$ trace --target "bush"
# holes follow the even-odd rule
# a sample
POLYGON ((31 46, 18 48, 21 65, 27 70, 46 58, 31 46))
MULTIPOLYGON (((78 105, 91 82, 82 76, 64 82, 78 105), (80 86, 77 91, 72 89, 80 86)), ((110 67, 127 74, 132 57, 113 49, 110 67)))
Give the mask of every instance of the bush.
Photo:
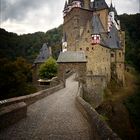
POLYGON ((124 103, 128 110, 130 114, 130 115, 134 122, 137 128, 137 133, 139 138, 140 136, 140 118, 139 120, 140 116, 140 94, 139 90, 136 94, 127 98, 124 103))
POLYGON ((47 61, 40 66, 39 71, 39 76, 44 79, 51 79, 51 78, 56 76, 57 72, 57 65, 56 60, 51 57, 47 60, 47 61))
POLYGON ((10 61, 6 58, 0 59, 0 66, 1 64, 0 71, 0 92, 1 92, 0 96, 0 100, 13 97, 25 95, 32 93, 36 91, 34 87, 31 85, 32 79, 31 65, 24 59, 20 57, 21 58, 18 58, 14 61, 10 61), (29 86, 30 84, 30 88, 29 86))

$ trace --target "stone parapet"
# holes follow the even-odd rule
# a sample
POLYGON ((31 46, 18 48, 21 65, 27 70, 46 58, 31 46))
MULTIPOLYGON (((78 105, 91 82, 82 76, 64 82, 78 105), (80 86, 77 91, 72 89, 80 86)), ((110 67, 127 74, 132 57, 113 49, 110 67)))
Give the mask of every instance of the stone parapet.
POLYGON ((21 102, 25 102, 27 105, 28 106, 33 103, 36 102, 36 101, 41 99, 59 90, 63 88, 64 88, 64 87, 63 83, 60 83, 60 84, 54 87, 50 88, 37 92, 33 94, 28 95, 19 97, 16 97, 4 100, 5 101, 0 101, 0 108, 2 108, 2 107, 17 103, 21 102))
POLYGON ((111 128, 110 129, 106 122, 100 119, 100 116, 96 111, 90 104, 83 100, 82 95, 83 97, 83 91, 81 86, 80 85, 76 99, 76 104, 78 108, 81 112, 83 115, 91 125, 92 127, 92 135, 93 139, 104 140, 121 140, 116 133, 113 132, 111 128))
POLYGON ((0 130, 4 128, 8 127, 8 126, 13 124, 26 117, 27 113, 27 107, 26 103, 22 102, 18 103, 12 104, 11 105, 4 107, 3 106, 0 110, 0 130))

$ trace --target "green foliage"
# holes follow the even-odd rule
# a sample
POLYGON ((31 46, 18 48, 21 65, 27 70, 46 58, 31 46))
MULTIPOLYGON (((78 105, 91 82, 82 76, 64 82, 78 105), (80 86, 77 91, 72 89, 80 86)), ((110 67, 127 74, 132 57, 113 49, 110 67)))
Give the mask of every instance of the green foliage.
POLYGON ((57 72, 57 64, 55 60, 55 58, 54 60, 51 56, 47 61, 40 66, 39 71, 39 75, 41 78, 45 78, 50 79, 55 76, 56 76, 57 72))
POLYGON ((15 60, 16 58, 21 56, 30 62, 33 63, 33 62, 38 54, 43 44, 44 43, 48 43, 52 48, 53 55, 56 59, 57 58, 61 49, 62 30, 62 25, 57 28, 55 28, 46 32, 47 33, 42 32, 38 32, 31 34, 18 35, 13 33, 10 33, 6 31, 5 30, 0 28, 0 58, 4 58, 5 57, 11 60, 15 60))
POLYGON ((130 115, 134 122, 137 128, 137 132, 139 137, 140 137, 140 92, 137 92, 136 94, 127 98, 124 103, 128 110, 130 114, 130 115))
POLYGON ((31 34, 18 35, 14 33, 10 33, 0 28, 0 93, 0 100, 3 99, 27 94, 32 93, 36 91, 32 84, 31 85, 32 77, 31 64, 28 63, 33 63, 33 62, 38 54, 42 46, 45 42, 50 44, 48 45, 52 47, 53 57, 57 58, 61 49, 62 28, 62 26, 59 27, 51 30, 46 32, 47 33, 39 32, 38 32, 31 34), (23 58, 18 58, 18 57, 22 57, 23 58))
POLYGON ((27 94, 37 91, 31 86, 30 86, 32 90, 29 90, 29 84, 32 80, 32 78, 31 65, 27 63, 25 59, 21 58, 18 58, 14 61, 9 61, 8 59, 4 58, 2 59, 0 59, 0 66, 1 64, 0 71, 0 89, 1 93, 0 96, 0 100, 7 98, 13 97, 14 96, 18 96, 27 94))
POLYGON ((105 114, 101 114, 103 115, 100 115, 100 119, 103 121, 109 121, 109 119, 105 114))
POLYGON ((139 71, 140 71, 140 14, 130 15, 124 14, 120 16, 121 23, 122 29, 126 31, 126 61, 127 63, 132 65, 133 66, 139 71))

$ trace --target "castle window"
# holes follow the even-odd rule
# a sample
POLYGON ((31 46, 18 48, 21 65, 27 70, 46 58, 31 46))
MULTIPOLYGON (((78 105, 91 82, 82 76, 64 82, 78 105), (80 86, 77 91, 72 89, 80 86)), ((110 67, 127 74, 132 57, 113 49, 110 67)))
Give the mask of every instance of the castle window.
POLYGON ((82 50, 82 48, 79 49, 82 50))
POLYGON ((89 47, 88 48, 87 46, 86 51, 89 51, 89 47))
POLYGON ((92 47, 92 50, 94 50, 94 47, 92 47))
POLYGON ((103 78, 101 78, 101 82, 103 82, 103 78))
POLYGON ((88 57, 89 56, 86 56, 86 60, 88 57))
POLYGON ((121 52, 119 52, 119 57, 121 57, 121 52))
POLYGON ((114 57, 114 55, 115 54, 111 53, 111 57, 114 57))
POLYGON ((120 69, 121 68, 121 64, 119 64, 120 69))
POLYGON ((87 33, 91 32, 89 31, 88 29, 87 33))
POLYGON ((91 44, 93 45, 101 43, 100 42, 100 35, 92 35, 92 40, 91 44))

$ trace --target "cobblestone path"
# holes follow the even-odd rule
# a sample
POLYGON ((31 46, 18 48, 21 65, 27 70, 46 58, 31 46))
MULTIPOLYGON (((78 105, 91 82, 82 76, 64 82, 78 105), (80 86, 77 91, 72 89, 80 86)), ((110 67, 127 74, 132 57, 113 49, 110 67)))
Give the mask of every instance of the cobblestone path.
POLYGON ((75 99, 78 88, 78 84, 77 82, 72 79, 74 79, 74 75, 67 79, 66 84, 66 88, 63 89, 58 91, 51 95, 40 100, 33 104, 28 107, 27 118, 24 119, 6 129, 1 132, 0 133, 0 140, 89 140, 90 138, 90 126, 79 111, 78 110, 75 105, 75 99))

